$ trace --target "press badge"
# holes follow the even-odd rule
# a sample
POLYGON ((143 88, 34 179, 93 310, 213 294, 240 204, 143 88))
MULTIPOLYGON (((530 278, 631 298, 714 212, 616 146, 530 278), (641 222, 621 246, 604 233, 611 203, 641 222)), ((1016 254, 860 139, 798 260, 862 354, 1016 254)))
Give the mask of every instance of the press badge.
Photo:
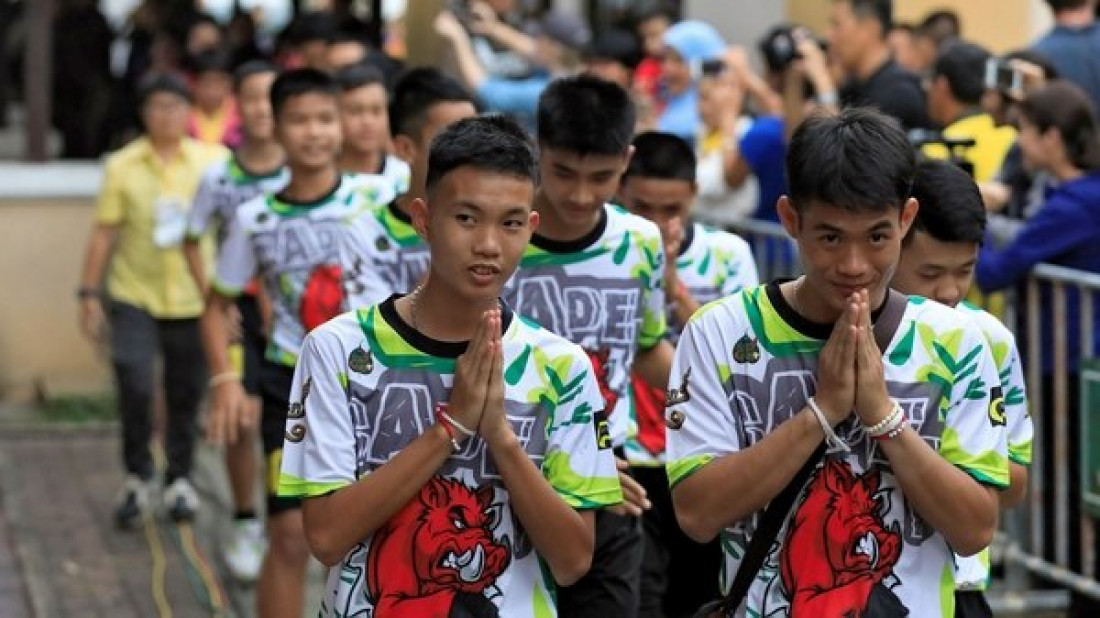
POLYGON ((171 248, 179 246, 182 242, 186 232, 188 215, 186 202, 180 198, 164 196, 157 199, 154 204, 155 214, 153 237, 155 245, 159 248, 171 248))

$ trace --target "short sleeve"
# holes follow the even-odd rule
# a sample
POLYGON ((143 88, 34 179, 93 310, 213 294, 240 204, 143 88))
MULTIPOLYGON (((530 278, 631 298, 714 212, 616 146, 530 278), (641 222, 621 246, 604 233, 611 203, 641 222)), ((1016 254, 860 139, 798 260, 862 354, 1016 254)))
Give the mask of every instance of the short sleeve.
POLYGON ((672 366, 666 403, 665 416, 667 428, 667 473, 670 485, 674 487, 714 459, 739 451, 743 448, 734 411, 724 383, 729 380, 728 369, 730 361, 724 355, 721 333, 713 332, 715 322, 710 315, 721 308, 713 307, 709 310, 702 310, 685 328, 678 343, 672 366))
MULTIPOLYGON (((604 433, 597 424, 596 413, 604 407, 604 401, 590 363, 580 350, 576 350, 570 363, 571 371, 550 422, 547 451, 542 466, 543 474, 561 498, 572 507, 579 510, 604 508, 622 502, 622 493, 609 436, 604 433), (569 392, 570 385, 575 385, 573 391, 569 392)), ((551 359, 545 371, 553 371, 562 364, 551 359)))
POLYGON ((404 293, 408 290, 396 290, 387 280, 384 273, 393 268, 393 263, 397 258, 397 252, 393 242, 389 240, 384 230, 370 213, 365 213, 354 218, 344 229, 339 241, 340 264, 349 265, 344 274, 344 288, 348 306, 352 308, 364 308, 381 303, 394 293, 404 293))
POLYGON ((247 213, 242 209, 234 219, 228 223, 225 237, 219 248, 214 280, 212 286, 215 291, 224 296, 233 297, 239 295, 256 274, 258 267, 249 231, 243 218, 247 213))
POLYGON ((951 374, 950 402, 946 414, 946 425, 941 436, 939 452, 944 458, 965 471, 981 483, 1001 489, 1007 488, 1009 483, 1007 435, 1007 423, 1003 390, 994 359, 985 337, 976 326, 969 326, 944 340, 936 342, 936 350, 946 371, 951 374))
POLYGON ((212 218, 218 207, 217 200, 217 188, 220 181, 210 168, 202 178, 197 188, 192 204, 188 219, 187 238, 193 240, 198 239, 206 233, 212 218))
POLYGON ((103 184, 98 197, 95 219, 98 224, 117 225, 123 221, 125 214, 125 202, 122 184, 122 176, 115 159, 109 159, 105 167, 103 175, 103 184))
POLYGON ((278 496, 304 498, 321 496, 356 482, 355 437, 346 391, 340 378, 345 366, 338 338, 323 327, 307 336, 298 360, 289 400, 281 471, 279 477, 278 496))
MULTIPOLYGON (((1005 347, 1003 359, 998 359, 998 365, 1003 393, 1008 435, 1008 455, 1010 460, 1020 465, 1027 466, 1032 462, 1032 443, 1034 432, 1033 424, 1029 410, 1023 371, 1017 347, 1013 339, 1003 343, 1005 347)), ((995 359, 1001 350, 994 349, 995 359)))
POLYGON ((722 297, 727 296, 742 290, 757 287, 759 283, 759 277, 755 260, 750 245, 738 236, 732 235, 731 241, 732 255, 726 267, 727 269, 721 292, 722 297))
POLYGON ((664 283, 665 256, 661 239, 658 233, 642 241, 642 248, 644 255, 641 259, 645 260, 651 268, 647 280, 643 280, 644 288, 642 322, 638 335, 638 349, 647 350, 655 346, 667 335, 668 329, 665 304, 664 283))

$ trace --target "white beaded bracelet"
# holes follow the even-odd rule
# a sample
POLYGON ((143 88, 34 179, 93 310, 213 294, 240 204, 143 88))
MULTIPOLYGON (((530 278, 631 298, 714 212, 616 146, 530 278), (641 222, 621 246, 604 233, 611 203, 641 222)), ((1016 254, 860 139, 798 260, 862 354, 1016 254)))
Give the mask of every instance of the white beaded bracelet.
POLYGON ((869 426, 865 425, 865 429, 868 435, 873 438, 877 438, 885 436, 898 428, 904 421, 904 412, 896 400, 891 399, 892 404, 892 408, 889 414, 875 425, 869 426))

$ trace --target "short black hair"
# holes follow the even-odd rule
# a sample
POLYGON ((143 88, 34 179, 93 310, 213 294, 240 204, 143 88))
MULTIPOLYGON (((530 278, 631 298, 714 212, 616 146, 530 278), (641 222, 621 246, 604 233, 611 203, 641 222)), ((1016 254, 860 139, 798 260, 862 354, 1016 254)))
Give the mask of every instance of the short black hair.
POLYGON ((647 10, 638 13, 634 21, 635 27, 652 19, 663 18, 673 25, 677 20, 677 11, 671 6, 659 2, 647 10))
POLYGON ((919 33, 939 45, 948 40, 959 38, 961 34, 961 23, 958 15, 954 10, 942 9, 929 13, 923 20, 918 28, 919 33))
POLYGON ((260 60, 252 60, 242 64, 233 72, 233 81, 234 91, 239 91, 243 85, 250 77, 261 74, 272 73, 278 74, 279 70, 276 66, 266 61, 260 60))
POLYGON ((326 42, 330 41, 338 29, 338 22, 332 14, 324 11, 312 11, 300 15, 291 22, 284 32, 284 36, 289 43, 299 45, 309 42, 322 40, 326 42))
POLYGON ((144 107, 150 97, 161 92, 173 94, 182 98, 190 103, 193 99, 191 91, 185 81, 176 74, 159 72, 146 75, 139 83, 137 97, 139 109, 144 107))
POLYGON ((375 84, 385 88, 383 74, 374 66, 365 62, 342 67, 334 73, 333 78, 342 92, 346 92, 375 84))
POLYGON ((925 232, 938 242, 957 243, 981 243, 984 237, 987 217, 982 197, 977 185, 968 173, 955 164, 944 160, 927 159, 918 163, 913 181, 912 196, 919 202, 919 209, 904 243, 909 243, 915 230, 925 232))
POLYGON ((1055 13, 1067 10, 1079 9, 1088 4, 1090 0, 1046 0, 1046 2, 1055 13))
POLYGON ((284 72, 276 79, 272 86, 270 95, 273 114, 277 119, 285 104, 290 98, 311 93, 326 95, 335 99, 339 93, 339 89, 335 82, 329 75, 316 69, 300 68, 284 72))
POLYGON ((881 34, 883 38, 889 33, 893 26, 893 4, 892 0, 833 0, 847 2, 850 6, 853 14, 862 18, 871 18, 879 22, 881 29, 881 34))
POLYGON ((673 134, 650 131, 638 135, 633 139, 634 152, 623 176, 623 183, 632 177, 651 178, 669 180, 681 180, 693 183, 696 181, 696 158, 693 150, 684 140, 673 134))
POLYGON ((345 30, 339 29, 332 33, 328 39, 328 43, 331 45, 345 43, 354 43, 363 46, 365 50, 369 50, 371 46, 369 42, 365 36, 345 30))
POLYGON ((537 158, 534 147, 527 132, 513 120, 503 115, 492 114, 463 119, 449 126, 433 139, 429 152, 425 186, 429 194, 447 174, 456 169, 468 166, 480 170, 513 176, 537 184, 537 158))
POLYGON ((185 61, 184 66, 192 75, 197 76, 207 73, 222 73, 231 76, 233 72, 232 65, 232 57, 228 50, 222 49, 209 49, 190 56, 185 61))
POLYGON ((635 106, 629 94, 618 85, 593 76, 583 74, 558 79, 550 83, 539 98, 537 113, 538 141, 540 146, 563 150, 582 155, 619 155, 625 153, 634 134, 636 114, 635 106))
POLYGON ((418 139, 430 108, 439 103, 458 102, 468 102, 478 108, 476 99, 462 84, 433 67, 423 67, 410 70, 402 75, 394 86, 389 112, 391 131, 393 136, 404 135, 418 139))
POLYGON ((1044 77, 1047 82, 1053 81, 1060 78, 1061 76, 1058 70, 1047 56, 1032 49, 1019 49, 1008 53, 1003 56, 1003 60, 1021 60, 1037 66, 1042 70, 1044 77))
POLYGON ((891 208, 900 209, 910 196, 915 164, 915 153, 898 121, 872 108, 852 107, 835 114, 818 113, 810 116, 795 130, 787 150, 786 161, 790 200, 800 212, 813 203, 822 204, 854 211, 884 211, 891 208))
POLYGON ((985 76, 986 64, 991 56, 990 52, 982 47, 969 42, 954 40, 945 44, 935 60, 932 71, 933 77, 945 76, 953 97, 961 103, 968 105, 978 105, 985 90, 985 76))

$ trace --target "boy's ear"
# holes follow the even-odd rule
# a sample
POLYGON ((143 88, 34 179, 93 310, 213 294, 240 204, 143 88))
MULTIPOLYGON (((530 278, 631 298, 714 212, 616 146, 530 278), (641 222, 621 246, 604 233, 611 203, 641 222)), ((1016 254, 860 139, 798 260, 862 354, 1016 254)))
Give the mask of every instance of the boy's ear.
POLYGON ((781 223, 788 234, 792 238, 797 239, 800 228, 800 215, 787 195, 782 195, 777 202, 777 213, 781 223))
POLYGON ((410 216, 414 228, 420 237, 427 240, 429 229, 429 220, 428 205, 424 198, 415 198, 410 205, 410 216))
POLYGON ((910 197, 904 204, 899 214, 899 225, 902 238, 906 237, 912 225, 919 210, 919 202, 914 198, 910 197))
POLYGON ((416 158, 417 151, 417 147, 414 141, 408 135, 400 134, 392 138, 394 152, 396 156, 411 166, 416 158))
POLYGON ((540 222, 540 217, 537 211, 532 210, 529 215, 529 227, 532 234, 537 232, 540 222))

